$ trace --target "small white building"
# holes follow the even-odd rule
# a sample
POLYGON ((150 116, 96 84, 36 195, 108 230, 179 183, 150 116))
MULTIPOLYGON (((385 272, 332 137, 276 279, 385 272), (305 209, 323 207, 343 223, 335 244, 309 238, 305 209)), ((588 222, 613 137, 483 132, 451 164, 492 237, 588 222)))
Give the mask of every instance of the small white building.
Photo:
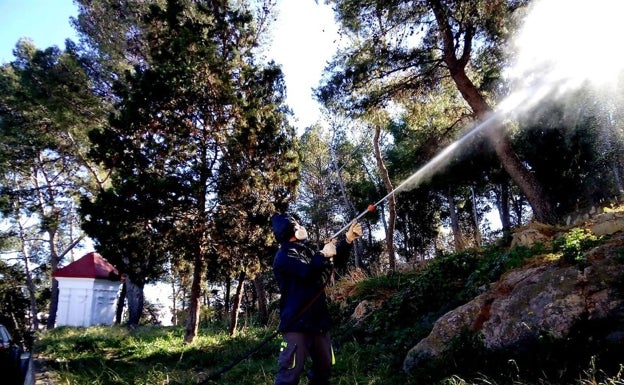
POLYGON ((117 299, 120 286, 118 270, 98 253, 91 252, 53 273, 53 277, 58 281, 59 297, 56 318, 56 326, 77 326, 110 325, 114 323, 117 299))

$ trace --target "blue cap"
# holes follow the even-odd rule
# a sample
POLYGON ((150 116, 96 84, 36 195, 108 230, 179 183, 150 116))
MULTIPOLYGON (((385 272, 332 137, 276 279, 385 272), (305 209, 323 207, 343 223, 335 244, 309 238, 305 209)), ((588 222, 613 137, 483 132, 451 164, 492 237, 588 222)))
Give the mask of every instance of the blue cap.
POLYGON ((273 215, 272 220, 272 229, 275 237, 278 242, 281 243, 288 241, 294 236, 295 232, 295 226, 297 222, 295 218, 292 215, 283 213, 285 214, 277 214, 273 215))

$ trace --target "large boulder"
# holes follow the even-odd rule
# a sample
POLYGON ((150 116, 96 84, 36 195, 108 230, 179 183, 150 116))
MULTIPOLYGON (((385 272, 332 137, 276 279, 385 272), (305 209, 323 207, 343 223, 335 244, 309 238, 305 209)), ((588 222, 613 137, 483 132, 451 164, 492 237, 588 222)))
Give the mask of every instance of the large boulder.
MULTIPOLYGON (((537 264, 508 272, 488 291, 462 306, 449 312, 436 321, 430 334, 409 351, 403 363, 404 370, 410 372, 425 362, 439 357, 446 351, 453 339, 465 331, 471 331, 480 336, 485 348, 492 351, 509 348, 536 341, 540 335, 547 335, 555 339, 566 338, 579 320, 596 321, 617 317, 624 318, 624 303, 621 292, 624 263, 621 253, 624 247, 624 235, 618 233, 607 243, 589 252, 586 266, 580 271, 578 266, 566 266, 556 262, 537 264)), ((604 333, 608 336, 621 336, 624 330, 615 330, 604 333)))
POLYGON ((550 241, 557 236, 559 231, 556 227, 538 222, 531 222, 514 232, 512 236, 511 247, 523 246, 530 247, 537 243, 545 243, 550 241))
POLYGON ((620 231, 624 230, 624 211, 615 211, 601 214, 595 218, 590 220, 588 223, 589 230, 596 236, 610 235, 620 231))

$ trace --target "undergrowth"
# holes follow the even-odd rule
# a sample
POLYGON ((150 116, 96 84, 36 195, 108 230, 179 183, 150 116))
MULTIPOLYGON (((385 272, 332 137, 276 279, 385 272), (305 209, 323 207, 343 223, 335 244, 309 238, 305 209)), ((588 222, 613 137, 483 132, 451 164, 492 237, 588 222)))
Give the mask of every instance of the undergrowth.
MULTIPOLYGON (((273 384, 276 365, 277 339, 214 381, 203 382, 208 375, 220 369, 261 341, 270 331, 264 328, 250 328, 237 337, 231 337, 217 330, 203 330, 193 344, 182 343, 184 329, 179 327, 143 326, 132 331, 122 327, 59 328, 41 333, 36 344, 40 360, 45 359, 45 367, 53 384, 74 385, 109 385, 118 384, 131 385, 182 384, 232 385, 273 384)), ((475 342, 469 335, 456 341, 457 347, 453 356, 441 361, 440 365, 448 365, 452 359, 452 366, 471 365, 481 360, 498 365, 502 371, 496 376, 484 373, 458 372, 442 378, 409 376, 385 365, 397 354, 394 350, 381 351, 368 344, 361 344, 356 341, 343 342, 336 350, 338 358, 333 373, 332 385, 389 385, 422 384, 457 385, 501 385, 505 384, 524 385, 534 384, 623 385, 622 369, 610 376, 598 369, 594 360, 579 368, 579 374, 573 381, 561 383, 547 378, 522 377, 529 371, 519 363, 509 360, 502 365, 490 357, 489 361, 484 355, 467 354, 466 346, 474 346, 475 342)), ((308 380, 302 379, 301 384, 306 385, 308 380)))
MULTIPOLYGON (((624 385, 620 363, 624 350, 617 344, 607 348, 592 340, 595 324, 579 324, 573 339, 561 342, 545 336, 536 342, 536 350, 511 350, 507 352, 487 353, 477 336, 467 333, 457 336, 449 353, 433 364, 424 366, 416 373, 405 374, 402 369, 402 362, 410 348, 429 334, 436 320, 442 315, 484 292, 506 272, 530 263, 544 263, 558 258, 562 263, 582 265, 586 262, 585 251, 603 241, 583 231, 573 231, 565 234, 550 245, 537 244, 530 248, 520 247, 509 249, 493 246, 440 256, 411 271, 371 277, 359 271, 344 277, 328 290, 331 299, 330 310, 335 323, 332 332, 337 358, 332 384, 375 384, 504 385, 544 384, 624 385), (355 308, 365 301, 370 306, 357 319, 352 316, 355 308)), ((133 330, 122 327, 59 328, 43 332, 38 336, 35 350, 45 362, 55 383, 107 385, 112 384, 199 384, 211 374, 243 355, 273 332, 271 328, 249 327, 230 338, 223 325, 214 324, 201 330, 194 343, 183 344, 184 329, 180 327, 143 326, 133 330)), ((279 341, 276 337, 251 357, 243 361, 217 380, 202 383, 229 385, 252 385, 273 384, 279 341)), ((621 253, 613 257, 622 261, 621 253)))

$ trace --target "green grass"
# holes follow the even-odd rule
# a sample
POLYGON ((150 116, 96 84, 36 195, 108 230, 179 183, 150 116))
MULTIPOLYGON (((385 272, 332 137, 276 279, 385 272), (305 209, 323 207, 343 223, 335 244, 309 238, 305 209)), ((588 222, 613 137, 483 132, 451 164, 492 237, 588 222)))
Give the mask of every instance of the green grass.
MULTIPOLYGON (((230 337, 226 333, 213 330, 203 330, 194 343, 186 344, 182 343, 184 330, 180 327, 143 326, 133 330, 117 326, 111 327, 72 328, 64 327, 42 332, 38 337, 35 348, 40 357, 46 360, 46 367, 55 384, 73 385, 94 384, 100 385, 117 384, 145 385, 150 384, 196 384, 241 356, 272 333, 268 328, 253 328, 240 333, 237 337, 230 337)), ((334 371, 333 384, 402 384, 405 379, 399 379, 395 382, 388 382, 392 376, 385 368, 374 364, 380 357, 370 355, 375 353, 352 342, 343 345, 336 349, 338 358, 334 371)), ((258 385, 273 384, 279 341, 278 336, 248 359, 243 361, 218 379, 206 384, 258 385)), ((301 385, 307 384, 307 379, 302 378, 301 385)))
MULTIPOLYGON (((332 385, 405 385, 409 384, 444 385, 624 385, 622 369, 624 346, 620 343, 608 347, 594 341, 592 331, 602 330, 601 324, 580 323, 576 338, 560 341, 540 340, 539 349, 523 354, 487 353, 469 334, 456 341, 449 355, 430 367, 419 368, 418 373, 406 374, 400 369, 407 351, 430 332, 433 324, 442 314, 468 301, 485 290, 508 270, 529 263, 566 263, 583 267, 586 263, 585 250, 607 240, 592 237, 585 232, 578 230, 569 232, 549 245, 537 244, 531 248, 519 247, 509 250, 494 246, 439 257, 417 270, 377 277, 354 277, 340 281, 328 291, 337 299, 331 303, 330 309, 335 323, 332 331, 337 360, 332 385), (379 308, 362 322, 356 323, 351 317, 354 308, 361 300, 383 300, 379 308)), ((45 366, 55 385, 108 385, 197 384, 243 355, 273 333, 273 328, 246 327, 235 337, 227 336, 225 325, 217 324, 202 329, 193 344, 183 344, 184 327, 143 326, 130 330, 123 327, 59 328, 42 332, 37 337, 33 351, 46 361, 45 366)), ((273 385, 279 347, 279 336, 216 380, 203 383, 226 385, 273 385)), ((615 261, 624 262, 622 250, 612 247, 615 261)), ((303 377, 300 385, 307 385, 307 380, 303 377)))
MULTIPOLYGON (((236 359, 272 333, 269 329, 253 328, 240 333, 238 337, 230 337, 225 333, 214 330, 203 330, 193 344, 182 343, 184 330, 180 327, 143 326, 133 330, 122 327, 59 328, 41 333, 36 343, 36 351, 46 362, 45 366, 54 383, 66 385, 113 385, 198 384, 208 376, 236 359)), ((352 341, 340 344, 337 348, 337 363, 334 369, 333 385, 398 385, 425 383, 412 380, 395 367, 386 365, 394 360, 395 351, 380 351, 372 345, 362 345, 352 341)), ((277 337, 249 359, 243 361, 214 381, 205 382, 209 384, 234 385, 273 385, 279 341, 277 337)), ((536 384, 549 385, 547 381, 524 381, 514 376, 504 381, 483 376, 468 380, 455 375, 436 383, 443 385, 499 385, 506 384, 523 385, 536 384)), ((610 377, 602 376, 591 365, 575 383, 579 385, 624 385, 621 374, 610 377)), ((303 377, 300 385, 307 385, 307 380, 303 377)))
MULTIPOLYGON (((183 343, 184 328, 178 327, 165 327, 143 326, 133 330, 122 327, 59 328, 41 333, 35 345, 35 350, 38 355, 46 360, 46 366, 57 384, 137 384, 195 384, 208 375, 216 371, 247 351, 250 347, 260 342, 270 331, 263 329, 252 329, 241 333, 236 337, 229 337, 225 332, 203 330, 192 344, 183 343)), ((235 379, 230 383, 247 384, 271 384, 273 380, 274 352, 277 351, 277 341, 272 341, 265 349, 256 353, 251 360, 244 361, 224 376, 224 381, 228 375, 235 379)))

